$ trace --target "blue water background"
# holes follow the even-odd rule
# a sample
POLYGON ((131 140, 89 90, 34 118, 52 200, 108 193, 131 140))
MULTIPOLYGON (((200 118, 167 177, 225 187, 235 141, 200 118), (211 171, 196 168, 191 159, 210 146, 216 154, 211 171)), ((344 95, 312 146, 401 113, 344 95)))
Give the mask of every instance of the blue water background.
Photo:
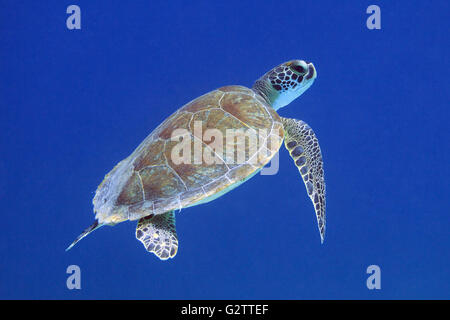
POLYGON ((93 1, 0 1, 0 200, 1 220, 0 243, 0 298, 61 299, 225 299, 351 299, 450 298, 449 167, 449 26, 450 4, 444 1, 93 1), (93 219, 91 200, 104 175, 119 161, 127 156, 161 121, 189 100, 223 85, 236 84, 251 86, 254 80, 274 66, 289 59, 303 59, 314 62, 319 76, 314 84, 302 97, 278 112, 282 115, 304 120, 317 132, 323 153, 327 186, 327 238, 321 246, 313 209, 295 166, 285 150, 280 151, 280 171, 274 176, 258 176, 214 202, 182 211, 176 218, 180 247, 175 259, 164 262, 147 253, 134 236, 135 222, 100 229, 66 253, 64 249, 93 219), (81 6, 82 30, 66 29, 66 7, 72 3, 81 6), (81 267, 82 290, 66 289, 66 267, 73 264, 81 267), (366 8, 371 4, 380 5, 382 30, 366 29, 366 8), (366 289, 366 268, 373 263, 381 268, 381 290, 366 289))

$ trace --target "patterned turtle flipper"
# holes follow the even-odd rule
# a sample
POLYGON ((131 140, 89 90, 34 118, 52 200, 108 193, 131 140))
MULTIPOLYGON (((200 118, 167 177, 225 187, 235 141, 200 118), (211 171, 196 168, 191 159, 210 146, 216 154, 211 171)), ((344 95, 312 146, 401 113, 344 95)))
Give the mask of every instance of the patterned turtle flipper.
POLYGON ((166 213, 158 215, 150 215, 139 220, 136 230, 136 238, 145 245, 146 250, 155 254, 160 260, 166 260, 175 256, 178 249, 178 240, 175 225, 175 218, 174 211, 170 211, 166 213))
POLYGON ((326 206, 324 173, 322 156, 318 140, 315 134, 308 124, 300 120, 286 118, 282 118, 285 131, 285 146, 289 152, 300 172, 306 187, 308 195, 312 201, 314 206, 322 243, 324 241, 326 225, 326 219, 325 210, 326 206))

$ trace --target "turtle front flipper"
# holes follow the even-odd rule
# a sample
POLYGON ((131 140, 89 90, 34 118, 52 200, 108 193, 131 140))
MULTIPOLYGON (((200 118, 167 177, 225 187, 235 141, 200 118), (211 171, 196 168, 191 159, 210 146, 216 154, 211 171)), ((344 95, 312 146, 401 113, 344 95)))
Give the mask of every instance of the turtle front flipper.
POLYGON ((140 219, 137 225, 136 232, 136 237, 145 247, 147 251, 152 252, 159 258, 162 260, 167 260, 168 258, 172 258, 176 255, 178 248, 178 240, 175 225, 175 216, 174 211, 170 211, 163 214, 157 215, 150 215, 140 219))
POLYGON ((294 119, 282 118, 285 131, 285 145, 299 170, 305 184, 309 196, 313 203, 316 215, 322 243, 323 243, 325 235, 326 220, 325 211, 326 204, 325 193, 325 186, 323 164, 321 152, 317 137, 309 125, 302 121, 294 119))

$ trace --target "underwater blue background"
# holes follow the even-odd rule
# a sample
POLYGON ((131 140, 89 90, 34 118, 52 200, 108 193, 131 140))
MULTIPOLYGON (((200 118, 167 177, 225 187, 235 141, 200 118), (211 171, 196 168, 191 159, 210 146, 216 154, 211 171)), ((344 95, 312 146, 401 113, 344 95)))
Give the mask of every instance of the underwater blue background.
POLYGON ((0 298, 40 299, 373 299, 450 298, 449 203, 449 33, 450 4, 445 1, 146 1, 73 1, 0 1, 0 199, 1 217, 0 248, 0 298), (322 147, 327 187, 327 235, 321 246, 313 209, 296 168, 283 146, 280 152, 280 171, 274 176, 257 176, 216 201, 182 211, 176 216, 180 247, 175 259, 164 262, 147 252, 135 238, 135 221, 99 229, 68 252, 64 250, 84 228, 93 222, 92 197, 103 176, 125 157, 166 117, 191 99, 223 85, 236 84, 251 86, 254 80, 279 63, 292 59, 303 59, 314 62, 319 76, 312 87, 300 98, 278 112, 283 116, 305 120, 315 131, 322 147), (66 29, 66 7, 73 3, 81 6, 81 30, 66 29), (373 3, 381 7, 381 30, 366 29, 366 8, 373 3), (366 289, 366 268, 373 263, 381 267, 381 290, 366 289), (66 268, 73 263, 81 268, 81 290, 66 289, 66 268))

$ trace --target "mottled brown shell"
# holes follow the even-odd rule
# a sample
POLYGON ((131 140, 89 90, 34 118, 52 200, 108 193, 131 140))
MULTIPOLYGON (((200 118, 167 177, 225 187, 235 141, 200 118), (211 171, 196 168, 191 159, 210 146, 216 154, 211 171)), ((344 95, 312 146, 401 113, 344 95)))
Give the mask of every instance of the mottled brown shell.
MULTIPOLYGON (((117 165, 105 178, 104 182, 99 186, 94 202, 94 209, 97 213, 97 218, 106 223, 115 223, 128 219, 133 220, 152 214, 161 214, 168 211, 190 206, 228 188, 232 185, 243 180, 266 164, 278 150, 284 137, 284 132, 280 117, 262 98, 251 90, 241 86, 226 86, 206 94, 190 102, 173 114, 151 133, 129 157, 117 165), (202 161, 198 164, 175 164, 171 158, 172 149, 180 141, 171 137, 175 129, 186 129, 193 143, 201 147, 203 152, 213 152, 209 146, 210 141, 203 141, 202 137, 197 137, 194 128, 195 123, 201 123, 203 134, 207 129, 214 128, 220 130, 225 138, 227 129, 253 130, 265 133, 266 140, 269 136, 270 143, 257 150, 259 162, 255 163, 249 161, 239 164, 230 163, 222 153, 221 161, 209 165, 202 161)), ((255 155, 247 148, 246 155, 250 158, 255 155)), ((224 140, 224 149, 230 146, 230 142, 224 140)), ((192 147, 192 158, 194 154, 194 146, 192 147)))

